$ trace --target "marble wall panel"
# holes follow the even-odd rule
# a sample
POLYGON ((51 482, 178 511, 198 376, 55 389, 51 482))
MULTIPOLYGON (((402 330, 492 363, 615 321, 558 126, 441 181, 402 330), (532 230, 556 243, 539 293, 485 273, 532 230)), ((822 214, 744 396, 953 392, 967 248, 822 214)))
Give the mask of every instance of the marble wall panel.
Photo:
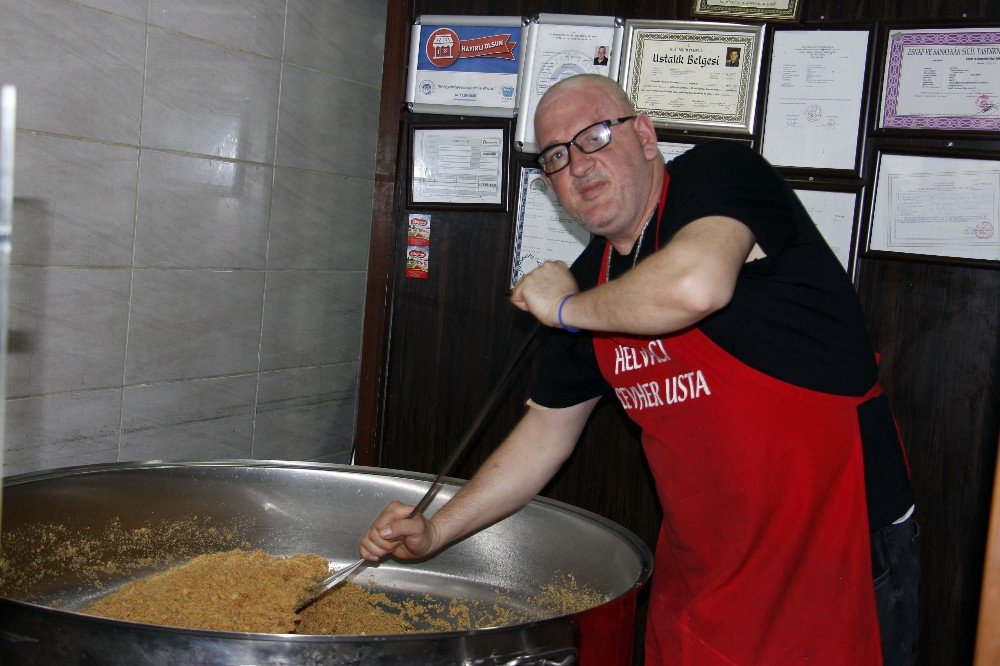
POLYGON ((269 273, 266 289, 264 322, 261 343, 261 369, 266 370, 355 361, 359 358, 362 326, 365 283, 365 274, 360 272, 298 271, 276 271, 269 273))
POLYGON ((275 58, 281 57, 285 12, 285 0, 213 0, 209 3, 202 0, 149 0, 149 23, 229 46, 275 58))
POLYGON ((117 462, 118 452, 118 434, 121 406, 121 389, 114 389, 6 400, 6 423, 3 474, 9 475, 77 465, 117 462))
POLYGON ((142 143, 146 146, 258 162, 269 162, 273 157, 280 69, 280 64, 273 59, 223 48, 200 40, 150 27, 143 111, 142 143))
POLYGON ((341 462, 350 460, 373 188, 385 0, 361 3, 339 0, 0 0, 0 82, 18 85, 17 155, 7 370, 7 472, 123 459, 120 447, 128 438, 126 459, 249 456, 254 445, 253 409, 259 406, 260 455, 341 462), (261 404, 248 390, 260 380, 261 404), (128 416, 125 436, 121 430, 122 409, 128 416))
POLYGON ((275 164, 297 167, 361 178, 373 178, 380 93, 379 89, 336 76, 287 64, 283 64, 281 99, 275 164))
POLYGON ((126 384, 252 372, 256 370, 260 334, 264 272, 236 271, 178 271, 150 270, 135 272, 127 354, 126 384))
POLYGON ((268 267, 274 269, 325 269, 366 270, 372 210, 373 181, 284 168, 275 168, 271 209, 270 241, 268 252, 268 267))
POLYGON ((253 457, 261 459, 292 460, 311 460, 339 458, 338 462, 349 462, 352 446, 359 363, 345 363, 334 365, 261 373, 259 383, 254 433, 253 457))
POLYGON ((20 132, 16 138, 15 182, 11 262, 17 264, 97 266, 131 266, 134 232, 138 151, 133 148, 20 132))
POLYGON ((342 77, 380 88, 384 44, 386 3, 368 3, 365 11, 358 11, 357 3, 350 0, 289 0, 285 41, 285 60, 297 64, 334 73, 342 77))
POLYGON ((145 21, 148 7, 148 0, 81 0, 79 4, 91 7, 105 11, 139 21, 145 21))
POLYGON ((138 210, 136 229, 135 261, 137 266, 213 268, 264 268, 267 245, 268 223, 272 173, 272 168, 240 162, 186 156, 143 150, 140 159, 138 210))
POLYGON ((121 385, 128 309, 129 270, 13 267, 10 271, 8 354, 7 359, 7 395, 11 397, 121 385))
POLYGON ((255 385, 255 376, 243 376, 167 383, 125 388, 123 400, 122 419, 123 426, 121 460, 212 460, 250 457, 255 385))
POLYGON ((132 144, 138 143, 141 111, 146 29, 144 25, 60 0, 0 0, 0 70, 4 83, 16 85, 18 90, 17 127, 132 144))

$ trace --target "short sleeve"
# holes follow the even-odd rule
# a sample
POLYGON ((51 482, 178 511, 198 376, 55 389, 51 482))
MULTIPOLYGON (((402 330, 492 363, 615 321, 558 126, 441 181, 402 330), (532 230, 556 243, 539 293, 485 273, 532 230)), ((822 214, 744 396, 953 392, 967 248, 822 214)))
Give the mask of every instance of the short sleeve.
MULTIPOLYGON (((610 387, 601 374, 594 352, 592 335, 587 330, 574 334, 558 329, 549 329, 543 346, 540 371, 530 392, 531 399, 540 406, 555 408, 570 407, 610 391, 610 387)), ((593 239, 571 268, 581 290, 586 290, 596 286, 605 242, 600 239, 593 239)))
POLYGON ((781 177, 765 160, 748 148, 731 141, 714 141, 701 144, 672 160, 668 167, 671 177, 668 211, 663 220, 664 230, 668 238, 689 222, 704 217, 719 215, 739 220, 751 230, 757 242, 768 256, 777 256, 791 244, 795 236, 794 204, 790 199, 789 190, 781 177))

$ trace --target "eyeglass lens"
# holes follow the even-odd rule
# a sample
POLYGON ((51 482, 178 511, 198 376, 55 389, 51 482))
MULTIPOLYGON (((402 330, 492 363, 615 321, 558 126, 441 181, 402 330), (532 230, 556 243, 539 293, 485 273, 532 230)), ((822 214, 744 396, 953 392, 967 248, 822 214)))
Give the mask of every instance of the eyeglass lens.
POLYGON ((544 172, 550 174, 562 169, 569 163, 569 146, 574 145, 582 152, 586 154, 593 153, 608 145, 611 139, 611 131, 606 120, 587 127, 576 134, 570 142, 554 146, 540 155, 539 161, 544 172))

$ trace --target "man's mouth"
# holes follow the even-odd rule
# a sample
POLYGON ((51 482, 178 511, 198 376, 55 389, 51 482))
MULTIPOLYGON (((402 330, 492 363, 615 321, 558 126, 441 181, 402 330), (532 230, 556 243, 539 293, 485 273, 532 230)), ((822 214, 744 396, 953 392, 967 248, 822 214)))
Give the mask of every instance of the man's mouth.
POLYGON ((597 197, 601 192, 606 184, 603 180, 598 180, 594 179, 580 185, 577 188, 581 197, 585 200, 591 200, 597 197))

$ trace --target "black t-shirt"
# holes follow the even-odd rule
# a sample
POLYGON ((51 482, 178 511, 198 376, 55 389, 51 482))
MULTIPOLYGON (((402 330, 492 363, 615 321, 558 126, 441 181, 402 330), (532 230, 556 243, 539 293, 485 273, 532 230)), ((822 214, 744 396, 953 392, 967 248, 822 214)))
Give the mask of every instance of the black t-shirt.
MULTIPOLYGON (((877 380, 877 369, 859 301, 851 281, 788 184, 762 157, 735 142, 719 141, 700 144, 667 164, 670 181, 658 234, 660 247, 688 222, 715 214, 739 220, 750 229, 766 257, 745 264, 739 273, 732 302, 697 325, 707 337, 744 364, 784 382, 825 393, 852 396, 865 395, 877 380)), ((588 332, 572 335, 554 329, 548 335, 540 375, 530 395, 538 405, 567 408, 611 390, 600 373, 588 332)), ((582 291, 596 286, 607 241, 595 236, 571 268, 582 291)), ((609 275, 613 280, 656 250, 656 231, 650 227, 628 257, 611 249, 609 275)), ((889 523, 910 505, 897 493, 902 459, 898 454, 890 483, 895 500, 888 501, 889 523)), ((887 432, 884 427, 868 427, 870 431, 887 432)), ((868 471, 869 480, 884 473, 868 471)), ((881 452, 889 445, 888 441, 876 447, 881 452)), ((873 524, 885 523, 881 515, 873 524)))

